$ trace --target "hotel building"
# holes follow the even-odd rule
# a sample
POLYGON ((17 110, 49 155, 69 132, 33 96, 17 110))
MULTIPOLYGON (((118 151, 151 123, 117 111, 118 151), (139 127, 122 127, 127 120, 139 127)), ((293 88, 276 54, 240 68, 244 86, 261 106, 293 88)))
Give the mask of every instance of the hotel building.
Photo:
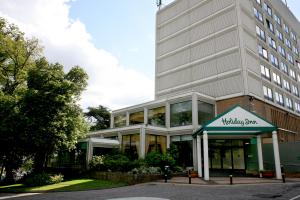
POLYGON ((164 153, 171 144, 176 145, 179 151, 179 161, 183 167, 193 167, 198 170, 199 176, 209 180, 209 170, 237 170, 251 173, 268 168, 276 170, 276 177, 280 179, 280 157, 284 165, 292 165, 296 163, 300 155, 297 143, 300 139, 300 100, 299 96, 300 76, 300 56, 299 52, 300 32, 300 23, 286 5, 280 0, 176 0, 158 10, 156 18, 156 51, 155 82, 155 100, 145 103, 118 110, 112 112, 110 129, 98 131, 89 134, 87 159, 90 160, 97 145, 101 145, 101 138, 118 140, 121 150, 134 158, 143 158, 149 152, 154 150, 164 153), (286 159, 286 148, 295 153, 286 159), (93 141, 99 139, 98 143, 93 141))

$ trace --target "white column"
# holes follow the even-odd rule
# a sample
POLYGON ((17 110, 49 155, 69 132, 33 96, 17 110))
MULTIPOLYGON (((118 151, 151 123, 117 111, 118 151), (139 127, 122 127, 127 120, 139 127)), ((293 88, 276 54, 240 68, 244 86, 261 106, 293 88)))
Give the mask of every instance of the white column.
POLYGON ((209 178, 209 162, 208 147, 208 136, 207 131, 204 131, 203 134, 203 142, 204 158, 204 180, 207 180, 208 182, 209 178))
POLYGON ((87 156, 86 154, 87 158, 87 169, 89 169, 89 164, 92 159, 93 155, 93 145, 91 141, 91 139, 89 139, 87 143, 87 156))
POLYGON ((165 115, 166 123, 166 127, 167 129, 170 128, 170 106, 169 102, 166 102, 165 106, 165 110, 166 114, 165 115))
POLYGON ((167 134, 167 148, 170 148, 170 141, 171 143, 170 139, 170 135, 168 134, 167 134))
POLYGON ((265 170, 264 169, 263 161, 262 146, 261 137, 259 134, 257 137, 257 149, 258 157, 259 171, 265 170))
POLYGON ((140 130, 140 158, 145 158, 145 137, 146 139, 145 135, 146 133, 145 129, 145 126, 142 126, 140 130))
POLYGON ((144 108, 144 124, 147 125, 148 123, 148 108, 144 108))
POLYGON ((201 138, 198 134, 197 137, 197 163, 198 173, 198 177, 202 177, 202 163, 201 148, 201 138))
POLYGON ((114 116, 111 112, 110 121, 110 127, 111 129, 114 128, 114 116))
POLYGON ((118 132, 118 136, 119 146, 120 150, 122 150, 122 136, 121 132, 118 132))
POLYGON ((198 170, 197 159, 197 143, 196 138, 193 138, 193 150, 192 148, 193 154, 193 166, 194 170, 198 170))
POLYGON ((276 176, 277 179, 282 179, 281 172, 280 159, 279 150, 278 141, 277 132, 275 131, 273 131, 272 134, 273 145, 274 157, 275 164, 276 176))
POLYGON ((198 94, 194 93, 192 95, 192 123, 195 131, 196 130, 197 130, 199 126, 198 123, 198 102, 197 95, 198 94))
POLYGON ((126 112, 126 126, 129 126, 129 112, 126 112))

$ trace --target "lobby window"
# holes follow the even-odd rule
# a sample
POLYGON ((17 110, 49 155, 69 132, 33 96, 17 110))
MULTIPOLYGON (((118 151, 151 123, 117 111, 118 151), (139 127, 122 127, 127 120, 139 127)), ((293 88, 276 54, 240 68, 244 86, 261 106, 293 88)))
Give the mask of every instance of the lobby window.
POLYGON ((287 63, 281 62, 280 63, 280 68, 284 73, 288 74, 288 68, 286 64, 287 63))
POLYGON ((284 106, 284 104, 283 95, 277 92, 275 92, 275 97, 276 103, 280 104, 280 105, 284 106))
POLYGON ((286 58, 286 53, 284 48, 279 45, 278 46, 278 50, 281 55, 285 58, 286 58))
POLYGON ((158 152, 164 154, 166 153, 167 146, 166 143, 166 136, 155 135, 147 134, 146 137, 146 153, 154 152, 158 152))
POLYGON ((286 98, 286 104, 287 108, 288 108, 292 110, 293 108, 293 104, 291 99, 287 97, 286 98))
POLYGON ((291 32, 291 37, 294 41, 298 40, 296 38, 296 34, 292 31, 291 32))
POLYGON ((298 88, 294 85, 292 83, 292 87, 290 88, 292 88, 292 92, 294 95, 299 97, 299 93, 298 88))
POLYGON ((295 54, 299 56, 299 52, 298 48, 297 48, 294 46, 292 46, 292 49, 295 54))
POLYGON ((287 53, 287 58, 290 63, 294 65, 294 60, 291 54, 287 53))
POLYGON ((279 40, 283 41, 283 36, 281 32, 276 29, 276 34, 279 40))
POLYGON ((275 20, 277 24, 281 26, 281 21, 280 17, 278 17, 275 13, 274 16, 274 20, 275 20))
POLYGON ((266 49, 267 48, 265 48, 260 45, 258 45, 258 47, 259 55, 268 60, 268 53, 266 49))
POLYGON ((191 125, 192 123, 192 101, 184 101, 186 102, 174 103, 176 104, 171 104, 170 109, 170 119, 171 127, 182 126, 191 125))
POLYGON ((283 85, 286 90, 290 92, 291 91, 290 87, 290 83, 284 79, 283 80, 283 85))
POLYGON ((127 115, 124 114, 120 115, 114 116, 114 127, 116 128, 126 126, 126 116, 127 115))
POLYGON ((263 90, 264 96, 266 99, 273 101, 273 94, 271 89, 265 86, 263 86, 263 90))
POLYGON ((272 54, 270 54, 270 58, 272 65, 278 68, 279 64, 278 62, 278 58, 272 54))
POLYGON ((140 150, 140 139, 139 134, 132 134, 130 135, 123 135, 122 138, 122 152, 128 155, 131 160, 139 158, 140 150))
POLYGON ((289 71, 290 72, 290 76, 295 80, 296 80, 296 76, 295 71, 294 72, 291 68, 289 71))
POLYGON ((263 5, 264 10, 268 13, 269 16, 272 16, 272 10, 269 5, 268 6, 265 2, 263 5))
POLYGON ((254 10, 254 14, 257 19, 261 22, 263 23, 263 17, 261 12, 259 12, 255 7, 254 10))
POLYGON ((279 75, 274 72, 273 73, 273 80, 277 85, 281 86, 281 79, 279 75))
POLYGON ((300 103, 295 102, 295 108, 296 112, 300 113, 300 103))
POLYGON ((287 45, 288 48, 292 49, 292 47, 291 43, 289 39, 285 38, 284 40, 286 45, 287 45))
POLYGON ((274 32, 274 27, 272 23, 267 19, 266 18, 266 22, 269 29, 273 34, 274 32))
POLYGON ((263 77, 269 80, 270 80, 270 70, 266 67, 262 65, 261 66, 261 73, 263 77))
POLYGON ((159 107, 151 109, 148 110, 148 123, 153 126, 155 126, 164 127, 165 125, 165 113, 166 115, 165 111, 165 107, 163 106, 161 107, 159 107))
POLYGON ((140 124, 144 123, 144 111, 138 111, 140 112, 130 113, 129 118, 129 124, 132 125, 140 124))
POLYGON ((283 28, 286 33, 289 33, 289 27, 285 24, 283 24, 283 28))
POLYGON ((258 26, 256 26, 256 32, 259 37, 264 41, 266 41, 265 32, 258 26))
POLYGON ((268 37, 268 42, 269 46, 276 50, 277 50, 277 48, 275 40, 269 36, 268 37))
POLYGON ((198 101, 198 102, 198 123, 202 125, 209 121, 209 120, 213 119, 214 115, 214 105, 204 102, 200 101, 198 101))

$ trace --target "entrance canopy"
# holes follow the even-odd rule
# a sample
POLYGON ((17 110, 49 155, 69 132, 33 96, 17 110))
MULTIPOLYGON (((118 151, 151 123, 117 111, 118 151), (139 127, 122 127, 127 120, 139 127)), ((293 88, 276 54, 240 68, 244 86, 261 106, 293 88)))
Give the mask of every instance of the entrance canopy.
POLYGON ((273 124, 264 119, 256 114, 246 110, 238 105, 219 115, 199 129, 194 133, 194 136, 198 135, 202 135, 205 130, 208 135, 258 135, 267 132, 277 131, 277 127, 273 124))

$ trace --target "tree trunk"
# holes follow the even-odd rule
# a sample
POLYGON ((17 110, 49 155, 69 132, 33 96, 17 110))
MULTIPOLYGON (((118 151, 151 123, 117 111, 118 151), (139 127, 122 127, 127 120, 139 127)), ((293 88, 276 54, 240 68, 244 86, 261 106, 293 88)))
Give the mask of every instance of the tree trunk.
POLYGON ((4 168, 4 167, 4 160, 1 167, 0 180, 0 182, 3 174, 4 168))
POLYGON ((40 152, 36 154, 34 158, 34 169, 33 169, 35 173, 39 173, 43 171, 44 170, 44 166, 46 158, 46 153, 42 152, 40 152))
POLYGON ((10 184, 14 183, 13 169, 9 164, 5 166, 6 174, 4 181, 5 184, 10 184))

